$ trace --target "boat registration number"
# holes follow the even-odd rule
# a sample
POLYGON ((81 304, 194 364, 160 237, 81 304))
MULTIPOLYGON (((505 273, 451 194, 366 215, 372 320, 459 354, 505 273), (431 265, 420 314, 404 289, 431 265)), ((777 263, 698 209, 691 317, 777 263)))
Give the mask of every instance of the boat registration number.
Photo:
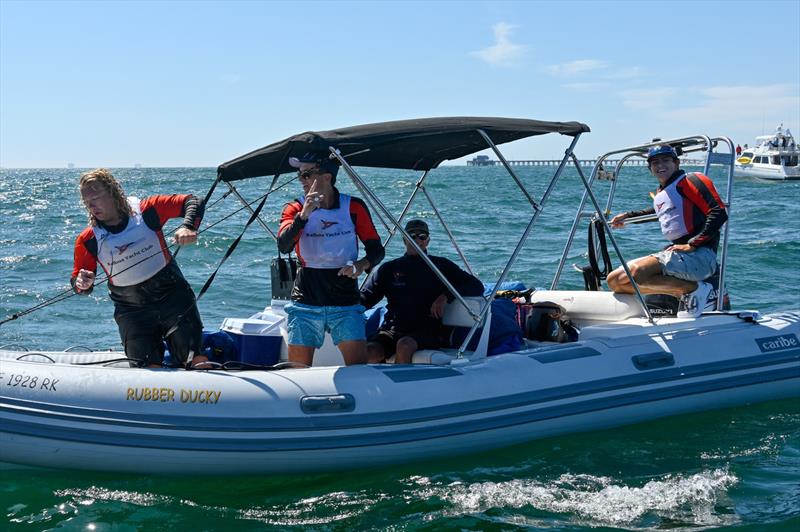
POLYGON ((41 377, 37 375, 30 375, 23 373, 10 373, 0 372, 0 383, 5 383, 6 386, 33 389, 38 389, 48 391, 56 391, 56 386, 60 380, 47 377, 41 377))

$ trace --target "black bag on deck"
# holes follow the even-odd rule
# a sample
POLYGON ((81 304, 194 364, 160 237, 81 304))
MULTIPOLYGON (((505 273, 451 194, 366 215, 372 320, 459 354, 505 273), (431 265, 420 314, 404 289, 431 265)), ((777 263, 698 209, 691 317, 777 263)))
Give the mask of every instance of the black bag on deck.
POLYGON ((297 268, 297 260, 289 256, 285 258, 280 256, 271 260, 271 295, 272 299, 283 300, 290 300, 292 290, 296 276, 297 268))
POLYGON ((565 309, 556 303, 550 302, 540 302, 531 305, 526 319, 525 330, 525 337, 532 340, 555 342, 562 343, 570 341, 577 341, 579 332, 569 321, 563 318, 565 309))

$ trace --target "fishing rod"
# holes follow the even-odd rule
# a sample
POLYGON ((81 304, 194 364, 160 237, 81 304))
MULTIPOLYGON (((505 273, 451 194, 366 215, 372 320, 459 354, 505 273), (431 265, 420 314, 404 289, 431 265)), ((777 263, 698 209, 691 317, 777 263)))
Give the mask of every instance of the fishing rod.
MULTIPOLYGON (((8 316, 4 319, 0 321, 0 327, 4 324, 70 298, 78 294, 71 287, 32 307, 8 316)), ((257 202, 262 201, 261 207, 269 195, 283 188, 298 178, 295 176, 252 201, 233 211, 219 220, 207 226, 197 233, 202 234, 237 214, 243 210, 249 208, 257 202)), ((123 269, 110 275, 97 280, 93 284, 91 289, 102 284, 149 259, 159 255, 163 252, 160 250, 148 256, 147 256, 123 269)), ((215 202, 208 206, 208 210, 232 193, 228 191, 215 201, 215 202)), ((175 243, 166 247, 168 251, 180 244, 175 243)), ((207 280, 203 294, 210 284, 207 280)), ((227 255, 223 260, 223 262, 227 259, 227 255)), ((216 275, 216 270, 212 276, 216 275)))

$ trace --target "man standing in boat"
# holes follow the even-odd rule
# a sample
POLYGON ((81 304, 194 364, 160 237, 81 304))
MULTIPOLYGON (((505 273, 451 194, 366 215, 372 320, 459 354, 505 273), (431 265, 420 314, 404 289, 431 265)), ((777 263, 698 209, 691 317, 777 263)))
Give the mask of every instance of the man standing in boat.
MULTIPOLYGON (((368 340, 369 363, 381 363, 394 353, 396 364, 409 364, 412 360, 413 353, 419 349, 436 349, 446 345, 442 323, 442 317, 445 304, 453 300, 454 296, 420 256, 415 247, 405 240, 406 254, 384 264, 369 277, 361 292, 363 305, 370 307, 387 297, 387 312, 379 331, 368 340)), ((428 255, 428 257, 462 296, 481 296, 484 288, 480 280, 461 269, 451 261, 443 257, 428 255)), ((430 239, 429 226, 422 220, 416 219, 408 222, 404 229, 426 255, 430 239)))
MULTIPOLYGON (((632 275, 643 294, 668 294, 680 298, 682 310, 678 312, 678 317, 698 317, 702 314, 712 289, 711 285, 703 281, 713 275, 717 267, 716 254, 720 238, 720 228, 728 220, 724 204, 710 179, 699 172, 688 174, 679 168, 680 161, 675 150, 670 145, 657 145, 648 150, 647 160, 650 171, 659 181, 659 187, 654 199, 654 207, 645 210, 620 213, 610 220, 612 227, 621 228, 627 218, 656 214, 663 234, 672 244, 661 252, 631 261, 628 265, 632 275)), ((635 293, 630 281, 623 268, 619 267, 609 274, 607 280, 609 286, 615 293, 635 293)))
POLYGON ((144 199, 126 198, 121 186, 108 169, 97 169, 81 175, 79 186, 82 202, 88 213, 90 226, 80 233, 75 243, 74 262, 71 284, 77 294, 90 294, 94 287, 97 264, 101 266, 108 278, 109 295, 115 305, 115 315, 126 356, 148 367, 162 367, 165 339, 172 356, 183 364, 195 365, 208 361, 202 354, 202 324, 193 292, 166 246, 162 228, 169 218, 183 218, 183 223, 174 234, 174 241, 180 246, 195 243, 204 210, 202 201, 190 194, 156 195, 144 199))
POLYGON ((333 342, 338 346, 347 365, 365 363, 367 358, 364 315, 364 307, 360 304, 357 280, 361 274, 377 265, 383 258, 385 252, 366 205, 361 199, 341 193, 334 186, 339 167, 324 154, 308 153, 301 157, 290 158, 290 165, 298 169, 298 177, 305 195, 287 204, 282 213, 278 237, 278 250, 283 253, 289 253, 294 248, 300 264, 292 291, 291 301, 285 308, 288 318, 288 360, 311 367, 315 350, 323 345, 325 331, 330 332, 333 342), (364 244, 365 256, 358 260, 358 239, 364 244))

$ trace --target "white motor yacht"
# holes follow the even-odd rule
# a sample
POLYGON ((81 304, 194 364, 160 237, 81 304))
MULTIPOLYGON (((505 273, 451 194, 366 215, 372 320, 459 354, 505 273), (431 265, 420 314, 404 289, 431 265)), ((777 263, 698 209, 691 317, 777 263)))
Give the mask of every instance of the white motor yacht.
POLYGON ((800 179, 800 149, 788 128, 784 130, 781 123, 773 134, 756 137, 757 145, 753 148, 745 148, 736 160, 733 173, 737 176, 748 176, 768 180, 795 180, 800 179))

